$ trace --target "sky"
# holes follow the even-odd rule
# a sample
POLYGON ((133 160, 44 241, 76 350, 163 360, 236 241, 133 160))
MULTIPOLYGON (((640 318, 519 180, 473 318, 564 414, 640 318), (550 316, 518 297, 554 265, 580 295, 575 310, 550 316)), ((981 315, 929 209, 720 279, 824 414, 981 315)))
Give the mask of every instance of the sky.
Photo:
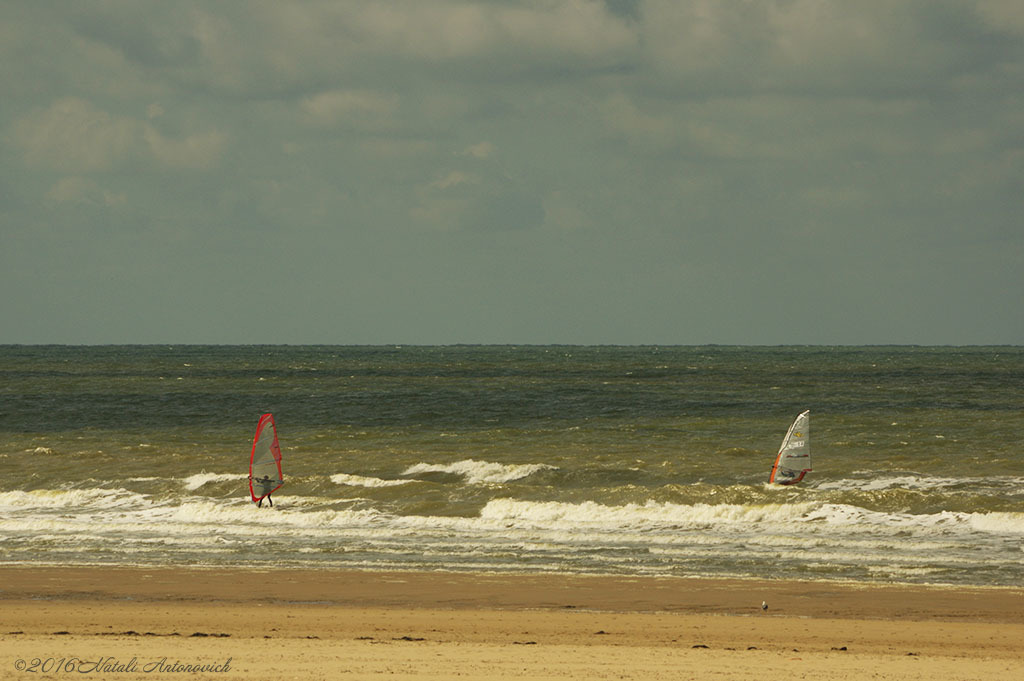
POLYGON ((0 343, 655 344, 1024 344, 1024 4, 1017 0, 588 0, 96 1, 4 0, 0 16, 0 343))

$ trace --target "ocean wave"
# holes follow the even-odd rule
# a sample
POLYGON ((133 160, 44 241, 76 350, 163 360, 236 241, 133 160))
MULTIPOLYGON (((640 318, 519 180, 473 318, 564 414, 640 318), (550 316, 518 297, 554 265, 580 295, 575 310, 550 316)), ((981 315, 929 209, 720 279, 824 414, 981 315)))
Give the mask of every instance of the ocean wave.
MULTIPOLYGON (((909 473, 875 478, 853 478, 825 481, 805 487, 808 491, 817 492, 852 494, 848 499, 858 503, 872 499, 881 499, 885 495, 914 494, 919 501, 914 505, 935 506, 935 502, 952 498, 975 499, 971 504, 977 513, 985 513, 984 506, 989 502, 986 497, 1002 500, 1020 499, 1024 492, 1024 478, 1015 476, 958 477, 928 476, 909 473)), ((898 496, 896 503, 901 506, 907 503, 907 496, 898 496)), ((964 504, 958 504, 962 509, 964 504)))
POLYGON ((1024 533, 1024 513, 936 513, 916 515, 873 511, 855 506, 824 502, 728 504, 649 502, 620 504, 493 499, 471 516, 399 514, 367 506, 373 502, 309 496, 286 496, 273 508, 258 509, 242 494, 223 499, 150 497, 121 490, 93 489, 0 493, 0 541, 10 556, 84 561, 99 555, 124 561, 244 562, 268 558, 298 564, 353 565, 363 561, 394 567, 420 565, 452 570, 462 566, 491 570, 506 565, 521 569, 587 570, 659 574, 720 574, 754 564, 770 564, 779 575, 870 575, 913 581, 934 571, 955 580, 981 567, 1012 576, 1020 565, 1019 539, 1024 533))
POLYGON ((524 478, 543 470, 557 470, 557 467, 545 464, 506 464, 468 459, 448 464, 437 464, 419 463, 409 467, 402 474, 407 475, 416 475, 426 473, 445 473, 463 476, 469 484, 501 484, 524 478))
MULTIPOLYGON (((921 491, 926 490, 935 490, 970 484, 973 480, 966 478, 960 478, 925 476, 910 474, 902 475, 864 479, 844 479, 820 482, 813 488, 822 491, 883 491, 893 489, 904 489, 921 491)), ((992 479, 978 479, 973 482, 990 482, 992 479)))
POLYGON ((238 480, 247 480, 248 475, 244 474, 223 474, 201 472, 183 479, 185 490, 194 491, 207 484, 213 482, 220 482, 238 480))
POLYGON ((150 502, 146 496, 120 488, 111 489, 103 488, 89 488, 72 490, 52 490, 46 489, 27 491, 16 490, 0 493, 0 509, 8 510, 27 511, 33 509, 95 508, 118 508, 148 505, 150 502))
POLYGON ((232 527, 236 531, 249 532, 255 525, 270 528, 270 533, 297 530, 372 524, 382 516, 379 512, 371 510, 330 509, 289 512, 277 507, 256 509, 246 500, 228 504, 207 501, 190 501, 170 508, 160 509, 149 514, 150 520, 165 521, 190 525, 213 526, 223 528, 232 527))
POLYGON ((533 525, 562 524, 576 526, 636 527, 641 526, 701 526, 731 524, 783 523, 798 519, 817 508, 815 503, 742 505, 736 504, 702 504, 687 505, 664 502, 631 503, 619 506, 610 506, 590 501, 577 503, 520 501, 512 499, 498 499, 488 502, 481 512, 481 518, 499 522, 515 521, 533 525))
MULTIPOLYGON (((567 537, 594 534, 627 536, 634 539, 698 530, 721 536, 749 533, 780 537, 829 537, 839 534, 847 541, 862 537, 904 536, 918 540, 948 536, 984 535, 1010 537, 1024 536, 1024 512, 955 512, 912 513, 874 510, 855 505, 814 500, 788 503, 681 503, 654 501, 616 505, 596 502, 531 501, 509 498, 491 499, 473 516, 400 514, 368 507, 368 500, 294 496, 273 509, 254 510, 246 494, 217 501, 190 497, 171 499, 151 496, 120 488, 89 488, 70 490, 11 491, 0 493, 0 509, 8 514, 8 519, 51 521, 60 513, 75 512, 97 515, 94 522, 150 525, 169 522, 221 528, 247 525, 287 527, 295 529, 331 528, 362 529, 372 534, 394 532, 427 538, 437 531, 496 536, 509 529, 554 532, 567 537)), ((339 474, 331 477, 335 483, 371 487, 408 482, 339 474)), ((200 474, 189 479, 197 487, 211 480, 240 479, 238 475, 200 474)), ((0 520, 0 528, 9 526, 0 520)))
POLYGON ((578 503, 521 501, 513 499, 496 499, 487 503, 479 517, 487 521, 535 528, 554 527, 583 529, 598 528, 609 531, 631 529, 654 530, 675 528, 725 531, 741 529, 781 532, 821 531, 826 535, 840 527, 849 532, 895 534, 909 532, 916 536, 931 536, 954 532, 984 532, 999 535, 1024 533, 1024 513, 962 513, 946 511, 926 514, 881 512, 844 504, 813 502, 774 504, 679 504, 664 502, 631 503, 619 506, 611 506, 588 501, 578 503))
POLYGON ((980 531, 1001 534, 1024 534, 1024 513, 1016 512, 969 513, 968 521, 972 527, 980 531))
POLYGON ((337 474, 330 476, 331 481, 339 485, 354 486, 372 488, 398 486, 408 484, 413 480, 388 480, 374 477, 370 477, 348 474, 337 474))

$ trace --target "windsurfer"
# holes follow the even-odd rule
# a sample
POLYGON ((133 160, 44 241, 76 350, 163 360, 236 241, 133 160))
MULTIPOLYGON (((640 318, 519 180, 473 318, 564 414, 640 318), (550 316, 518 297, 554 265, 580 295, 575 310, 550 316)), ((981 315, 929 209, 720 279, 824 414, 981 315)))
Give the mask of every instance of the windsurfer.
MULTIPOLYGON (((262 478, 256 479, 256 482, 262 485, 266 489, 270 489, 273 481, 266 475, 262 478)), ((260 509, 265 498, 268 502, 270 507, 274 507, 271 496, 271 492, 268 492, 259 498, 257 504, 260 509)))
POLYGON ((272 414, 266 413, 261 416, 258 422, 249 464, 249 490, 252 501, 261 507, 265 498, 270 506, 274 506, 271 496, 283 483, 283 475, 281 467, 281 453, 276 430, 272 414))

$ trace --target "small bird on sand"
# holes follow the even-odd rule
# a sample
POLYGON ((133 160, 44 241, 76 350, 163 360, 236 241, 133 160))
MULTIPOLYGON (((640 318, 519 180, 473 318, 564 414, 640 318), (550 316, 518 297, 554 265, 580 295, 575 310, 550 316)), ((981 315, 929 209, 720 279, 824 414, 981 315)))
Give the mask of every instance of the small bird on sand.
POLYGON ((763 611, 767 611, 768 607, 766 601, 762 601, 761 608, 763 611))

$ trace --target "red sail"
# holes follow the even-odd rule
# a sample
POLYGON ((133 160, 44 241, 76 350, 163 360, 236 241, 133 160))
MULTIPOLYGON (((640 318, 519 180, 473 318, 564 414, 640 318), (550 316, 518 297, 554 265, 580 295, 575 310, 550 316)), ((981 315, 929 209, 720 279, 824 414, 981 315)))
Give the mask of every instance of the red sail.
POLYGON ((268 413, 261 416, 257 424, 250 461, 249 476, 249 484, 252 500, 257 501, 277 490, 283 485, 283 476, 281 464, 281 454, 273 415, 268 413))

